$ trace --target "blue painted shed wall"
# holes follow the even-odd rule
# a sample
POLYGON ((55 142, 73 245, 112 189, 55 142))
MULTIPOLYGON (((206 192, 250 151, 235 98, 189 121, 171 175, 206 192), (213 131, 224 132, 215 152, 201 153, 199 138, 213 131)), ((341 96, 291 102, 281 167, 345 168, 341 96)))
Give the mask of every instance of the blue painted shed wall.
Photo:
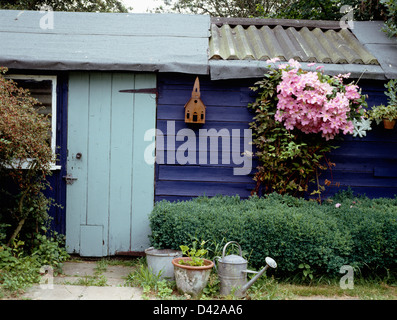
MULTIPOLYGON (((342 142, 338 143, 340 147, 331 153, 331 161, 336 164, 332 171, 325 174, 323 178, 333 179, 334 183, 340 182, 340 187, 334 187, 328 188, 326 195, 331 195, 341 189, 346 189, 349 185, 353 191, 361 194, 365 194, 370 197, 394 197, 397 193, 397 128, 390 130, 384 129, 383 124, 377 125, 374 121, 372 124, 372 130, 367 132, 367 136, 362 138, 346 136, 342 142)), ((367 80, 358 82, 363 93, 369 95, 367 100, 369 108, 381 104, 387 104, 387 97, 384 93, 385 89, 384 86, 385 82, 379 81, 371 81, 367 80)))
MULTIPOLYGON (((198 137, 199 129, 216 129, 219 133, 220 129, 228 129, 231 134, 233 129, 239 129, 242 137, 244 129, 249 129, 249 123, 252 117, 247 107, 248 103, 255 98, 249 88, 254 83, 251 81, 210 81, 209 77, 199 77, 200 83, 201 98, 206 107, 206 123, 198 128, 184 123, 184 105, 191 97, 195 76, 176 74, 159 74, 158 82, 157 128, 165 134, 167 130, 167 121, 175 121, 175 133, 184 128, 191 128, 198 137)), ((202 195, 213 196, 217 194, 233 195, 238 194, 242 197, 248 197, 254 186, 253 179, 253 172, 249 175, 243 176, 233 175, 233 169, 243 165, 234 165, 231 159, 229 165, 222 161, 220 151, 218 164, 210 164, 208 152, 206 164, 197 164, 176 165, 166 164, 156 164, 155 201, 164 199, 171 200, 181 200, 202 195)), ((240 141, 240 153, 244 151, 243 146, 243 141, 240 141)), ((174 149, 178 149, 183 142, 177 142, 174 149)), ((166 138, 164 150, 168 148, 166 138)), ((198 138, 196 138, 196 145, 199 145, 198 138)), ((219 146, 222 138, 219 138, 219 146)))
MULTIPOLYGON (((167 133, 167 121, 175 121, 175 132, 184 128, 192 128, 198 136, 198 129, 207 129, 214 128, 218 130, 225 128, 231 132, 232 129, 248 129, 253 114, 247 109, 247 104, 255 99, 255 94, 248 88, 255 83, 256 79, 224 81, 212 81, 207 77, 200 77, 201 93, 201 98, 206 106, 206 123, 198 128, 191 127, 184 123, 184 105, 190 98, 195 76, 175 74, 160 74, 158 78, 158 89, 157 126, 163 133, 167 133)), ((365 138, 345 137, 339 148, 332 152, 331 161, 337 164, 333 169, 320 177, 323 182, 325 178, 335 183, 339 182, 339 187, 331 186, 324 195, 329 196, 340 190, 350 186, 353 190, 371 197, 393 197, 397 192, 397 129, 390 131, 386 130, 381 126, 374 125, 365 138)), ((247 176, 233 176, 234 165, 220 164, 187 165, 168 164, 165 158, 165 164, 156 164, 156 171, 155 200, 185 200, 202 195, 213 196, 217 194, 230 195, 239 195, 243 198, 247 198, 254 187, 253 177, 255 169, 247 176)), ((360 85, 363 89, 363 93, 369 95, 368 102, 369 106, 388 102, 384 93, 384 82, 378 81, 360 81, 360 85)), ((184 141, 175 143, 176 150, 184 141)), ((168 149, 166 139, 164 149, 168 149)), ((257 165, 254 160, 253 169, 257 165)))
POLYGON ((46 190, 46 195, 55 201, 56 205, 51 207, 49 211, 49 214, 51 218, 51 229, 61 234, 65 234, 66 230, 66 183, 63 178, 67 173, 67 168, 66 164, 67 158, 67 111, 68 79, 67 75, 63 74, 57 76, 57 126, 56 130, 57 134, 56 140, 57 150, 57 160, 56 164, 62 168, 59 170, 54 170, 49 178, 51 189, 46 190))

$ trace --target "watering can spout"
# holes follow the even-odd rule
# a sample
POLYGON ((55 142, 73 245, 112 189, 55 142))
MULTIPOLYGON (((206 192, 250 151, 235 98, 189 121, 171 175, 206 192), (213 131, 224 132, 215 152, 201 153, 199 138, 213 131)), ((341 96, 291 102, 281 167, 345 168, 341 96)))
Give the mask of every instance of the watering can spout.
POLYGON ((240 289, 240 294, 242 295, 258 280, 269 267, 274 268, 278 267, 277 266, 277 264, 273 258, 268 257, 264 260, 266 261, 266 266, 260 271, 248 282, 240 289))

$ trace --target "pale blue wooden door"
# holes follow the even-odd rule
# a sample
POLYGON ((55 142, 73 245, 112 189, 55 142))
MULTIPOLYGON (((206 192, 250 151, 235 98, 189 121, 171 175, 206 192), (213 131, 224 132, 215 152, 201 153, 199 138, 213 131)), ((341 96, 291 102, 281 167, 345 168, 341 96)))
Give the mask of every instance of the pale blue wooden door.
POLYGON ((143 140, 146 131, 155 128, 156 106, 155 94, 123 93, 119 90, 150 88, 156 88, 156 79, 154 74, 76 72, 70 74, 69 81, 68 108, 68 156, 67 171, 70 178, 67 187, 66 216, 66 244, 70 253, 77 253, 83 256, 102 256, 113 255, 119 252, 142 251, 149 245, 148 234, 150 233, 148 215, 153 208, 154 196, 154 165, 145 162, 144 153, 148 143, 143 140))

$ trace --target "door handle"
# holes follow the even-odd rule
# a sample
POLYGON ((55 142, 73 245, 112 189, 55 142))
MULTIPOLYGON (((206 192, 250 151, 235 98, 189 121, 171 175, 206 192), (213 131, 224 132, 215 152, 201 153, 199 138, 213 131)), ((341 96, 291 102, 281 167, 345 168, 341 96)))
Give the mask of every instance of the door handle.
POLYGON ((78 178, 73 177, 72 174, 68 174, 65 176, 63 176, 63 179, 66 180, 66 184, 71 185, 75 182, 74 181, 78 180, 78 178))

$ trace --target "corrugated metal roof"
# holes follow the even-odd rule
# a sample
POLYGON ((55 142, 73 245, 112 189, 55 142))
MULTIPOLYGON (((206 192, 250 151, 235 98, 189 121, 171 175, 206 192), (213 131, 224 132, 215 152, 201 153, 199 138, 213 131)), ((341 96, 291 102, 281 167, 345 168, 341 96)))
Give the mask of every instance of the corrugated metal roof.
POLYGON ((177 72, 199 74, 208 74, 208 42, 210 27, 210 16, 170 14, 93 13, 77 12, 53 12, 53 25, 48 28, 42 28, 46 22, 46 13, 38 11, 26 11, 0 10, 0 65, 18 69, 69 70, 107 70, 144 71, 177 72))
POLYGON ((275 26, 267 25, 244 25, 239 24, 234 26, 227 24, 218 25, 214 23, 211 26, 210 51, 210 59, 215 60, 253 60, 264 61, 276 57, 281 59, 287 61, 291 58, 301 62, 310 62, 336 64, 350 64, 379 65, 378 61, 357 39, 348 29, 332 29, 324 30, 319 27, 309 29, 307 26, 299 26, 299 24, 294 24, 297 26, 284 26, 279 24, 275 26))

